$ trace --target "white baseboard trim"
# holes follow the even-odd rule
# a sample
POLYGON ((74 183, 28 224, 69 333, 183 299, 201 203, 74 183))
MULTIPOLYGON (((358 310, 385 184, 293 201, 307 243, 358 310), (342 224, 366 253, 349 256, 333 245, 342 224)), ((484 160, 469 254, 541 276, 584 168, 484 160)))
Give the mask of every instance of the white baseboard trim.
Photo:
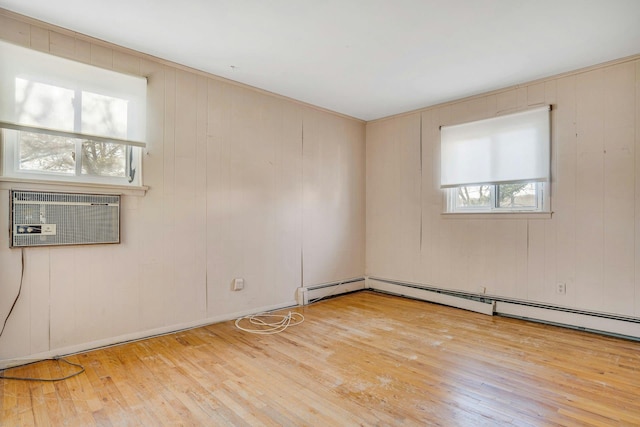
POLYGON ((85 352, 149 338, 178 332, 194 328, 236 319, 247 315, 266 312, 286 308, 297 306, 297 301, 288 301, 283 303, 255 308, 206 318, 188 322, 141 331, 103 339, 59 348, 26 356, 0 360, 0 370, 31 363, 47 359, 66 356, 78 353, 85 352))
POLYGON ((296 299, 298 306, 306 305, 319 299, 365 289, 365 278, 353 278, 338 282, 321 284, 298 288, 296 294, 296 299))
POLYGON ((368 279, 367 284, 368 288, 379 291, 397 295, 409 297, 430 302, 432 302, 476 312, 488 315, 493 315, 495 306, 493 301, 487 303, 459 297, 413 286, 372 279, 368 279))

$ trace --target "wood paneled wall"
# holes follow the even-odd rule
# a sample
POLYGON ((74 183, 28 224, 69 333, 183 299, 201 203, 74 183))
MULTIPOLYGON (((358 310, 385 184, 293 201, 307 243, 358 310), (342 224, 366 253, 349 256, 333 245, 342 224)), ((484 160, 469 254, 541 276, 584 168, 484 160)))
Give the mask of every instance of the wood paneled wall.
POLYGON ((476 293, 484 286, 489 294, 587 310, 633 316, 640 316, 640 235, 640 131, 640 60, 636 58, 517 87, 367 124, 367 230, 366 271, 371 276, 476 293), (543 104, 552 104, 552 168, 551 207, 554 215, 549 219, 454 219, 443 216, 443 192, 439 187, 439 126, 491 117, 543 104), (560 282, 566 283, 566 294, 556 294, 556 285, 560 282))
MULTIPOLYGON (((341 116, 130 51, 0 10, 0 39, 114 70, 148 76, 148 148, 143 160, 143 182, 150 187, 144 197, 125 195, 122 201, 122 244, 106 246, 36 248, 25 250, 25 272, 22 294, 0 340, 0 361, 33 355, 79 350, 116 341, 234 317, 238 315, 293 304, 297 287, 363 276, 364 270, 365 123, 341 116), (245 290, 234 293, 230 287, 234 277, 245 278, 245 290)), ((0 318, 4 318, 19 288, 21 252, 8 249, 8 191, 15 183, 0 183, 0 318)))

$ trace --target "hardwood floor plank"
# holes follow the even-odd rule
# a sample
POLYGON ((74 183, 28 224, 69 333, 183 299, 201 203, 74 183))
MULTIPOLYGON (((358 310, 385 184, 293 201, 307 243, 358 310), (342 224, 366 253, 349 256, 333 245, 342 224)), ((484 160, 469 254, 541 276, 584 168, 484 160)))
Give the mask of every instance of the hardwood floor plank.
MULTIPOLYGON (((326 425, 542 426, 604 425, 640 425, 640 343, 508 318, 493 317, 442 306, 371 292, 358 292, 294 309, 305 315, 305 322, 276 335, 253 335, 238 330, 232 321, 76 355, 67 359, 85 365, 86 373, 65 381, 53 383, 27 383, 0 379, 0 425, 38 426, 207 425, 235 426, 326 425)), ((47 361, 9 370, 6 375, 57 376, 69 373, 63 363, 47 361)))

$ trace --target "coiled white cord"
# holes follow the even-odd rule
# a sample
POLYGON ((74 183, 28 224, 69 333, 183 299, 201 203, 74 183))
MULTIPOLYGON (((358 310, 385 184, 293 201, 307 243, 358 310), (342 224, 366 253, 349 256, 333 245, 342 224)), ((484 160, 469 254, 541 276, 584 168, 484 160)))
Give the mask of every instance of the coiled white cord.
POLYGON ((263 313, 245 316, 238 319, 234 322, 237 328, 243 331, 256 334, 274 334, 282 332, 288 328, 288 327, 298 325, 304 321, 304 316, 299 313, 290 311, 285 315, 263 313), (252 326, 250 327, 244 327, 239 324, 246 319, 252 326))

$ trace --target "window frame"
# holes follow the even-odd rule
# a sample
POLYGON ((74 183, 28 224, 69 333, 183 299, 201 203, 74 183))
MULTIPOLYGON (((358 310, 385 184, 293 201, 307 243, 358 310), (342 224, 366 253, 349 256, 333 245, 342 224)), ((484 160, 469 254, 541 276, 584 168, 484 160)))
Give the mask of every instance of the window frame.
MULTIPOLYGON (((125 176, 110 176, 86 174, 82 174, 82 155, 76 154, 82 152, 82 143, 87 142, 100 142, 89 138, 75 138, 74 157, 74 174, 43 170, 28 170, 20 169, 20 152, 18 131, 7 129, 0 129, 0 148, 3 159, 0 169, 1 175, 6 178, 14 178, 41 181, 52 181, 123 186, 142 186, 141 177, 139 173, 141 169, 141 147, 122 144, 125 149, 125 176)), ((47 135, 52 135, 45 132, 40 133, 47 135)))
POLYGON ((512 184, 507 182, 498 184, 484 184, 470 185, 466 187, 485 185, 490 187, 490 206, 482 206, 462 207, 458 205, 458 191, 462 186, 445 188, 445 214, 513 214, 550 213, 549 204, 550 204, 549 189, 550 185, 549 182, 531 182, 535 187, 535 192, 536 206, 531 208, 523 207, 499 207, 497 196, 499 185, 512 184))

